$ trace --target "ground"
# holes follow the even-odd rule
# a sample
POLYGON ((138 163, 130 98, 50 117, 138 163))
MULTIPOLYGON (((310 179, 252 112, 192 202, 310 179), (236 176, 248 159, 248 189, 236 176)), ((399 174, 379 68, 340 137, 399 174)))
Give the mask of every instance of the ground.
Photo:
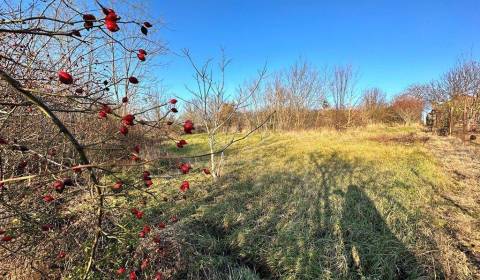
MULTIPOLYGON (((192 187, 185 198, 148 204, 147 216, 163 219, 176 214, 180 220, 166 229, 179 248, 179 269, 171 274, 180 279, 438 279, 480 279, 480 190, 478 180, 480 176, 480 163, 476 146, 463 144, 453 138, 443 138, 425 133, 418 127, 372 127, 342 132, 329 131, 282 133, 257 133, 227 151, 224 175, 216 182, 199 173, 155 181, 162 186, 160 195, 175 196, 177 192, 176 183, 189 178, 192 187)), ((190 144, 183 150, 192 155, 207 151, 204 135, 195 135, 187 139, 190 144)), ((192 163, 196 171, 206 166, 207 162, 195 159, 192 163)))
POLYGON ((438 159, 443 170, 450 177, 451 181, 448 188, 439 191, 436 199, 434 215, 443 225, 444 232, 448 235, 451 245, 465 254, 460 254, 462 258, 466 258, 472 267, 476 267, 476 277, 480 278, 480 235, 480 147, 474 143, 464 143, 457 138, 453 137, 432 137, 428 143, 428 147, 432 154, 438 159))

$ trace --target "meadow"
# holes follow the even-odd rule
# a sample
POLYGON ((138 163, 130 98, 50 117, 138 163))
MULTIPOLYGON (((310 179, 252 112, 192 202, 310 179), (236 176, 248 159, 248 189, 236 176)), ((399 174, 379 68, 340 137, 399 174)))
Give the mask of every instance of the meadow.
MULTIPOLYGON (((180 279, 440 279, 448 278, 471 279, 479 276, 478 269, 451 233, 452 216, 463 211, 442 195, 454 187, 453 180, 444 169, 440 160, 432 152, 430 143, 435 141, 414 126, 382 127, 377 126, 340 132, 329 130, 309 132, 257 133, 227 150, 224 175, 215 182, 198 172, 188 176, 191 188, 184 198, 178 197, 178 189, 161 186, 175 186, 176 177, 154 180, 160 186, 158 195, 177 196, 176 200, 148 203, 147 216, 157 221, 176 214, 178 222, 166 227, 164 236, 170 236, 177 249, 176 268, 172 275, 180 279)), ((193 155, 207 151, 205 135, 197 134, 187 138, 189 144, 182 153, 193 155)), ((208 162, 195 158, 192 162, 194 170, 208 166, 208 162)), ((468 224, 475 230, 479 226, 473 218, 468 224)), ((472 212, 473 217, 479 214, 477 209, 472 212)))

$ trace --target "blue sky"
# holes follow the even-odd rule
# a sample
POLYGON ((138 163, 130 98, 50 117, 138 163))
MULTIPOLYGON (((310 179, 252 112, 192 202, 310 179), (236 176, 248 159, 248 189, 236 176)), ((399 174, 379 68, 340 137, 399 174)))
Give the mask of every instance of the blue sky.
MULTIPOLYGON (((353 64, 360 72, 359 89, 376 86, 382 88, 391 96, 413 83, 430 81, 449 69, 461 55, 471 55, 475 58, 480 58, 480 0, 338 0, 324 1, 302 0, 202 0, 161 0, 152 2, 151 17, 161 17, 168 26, 159 31, 173 52, 187 47, 199 61, 212 57, 218 56, 220 47, 224 47, 233 64, 227 74, 231 87, 255 75, 257 69, 267 62, 270 72, 287 67, 301 57, 316 65, 353 64)), ((187 96, 183 85, 191 81, 191 69, 183 59, 171 54, 161 59, 170 63, 157 73, 172 91, 181 96, 187 96)))

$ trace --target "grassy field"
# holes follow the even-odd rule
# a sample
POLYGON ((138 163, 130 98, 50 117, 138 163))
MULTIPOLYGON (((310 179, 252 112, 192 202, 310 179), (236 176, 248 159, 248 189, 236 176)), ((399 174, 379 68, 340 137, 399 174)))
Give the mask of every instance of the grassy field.
MULTIPOLYGON (((195 174, 156 181, 164 195, 178 196, 177 183, 187 178, 192 184, 186 198, 158 203, 150 203, 146 214, 160 220, 176 214, 180 220, 172 226, 167 227, 166 235, 173 235, 179 251, 176 261, 180 269, 174 273, 178 279, 353 279, 434 279, 439 278, 474 279, 478 272, 444 229, 450 221, 437 213, 439 205, 456 213, 457 209, 442 201, 439 195, 452 186, 452 180, 442 168, 438 159, 431 153, 427 138, 416 127, 398 127, 394 128, 375 127, 339 133, 334 131, 266 134, 256 134, 235 146, 227 152, 225 174, 216 184, 202 174, 195 174)), ((207 151, 204 135, 194 135, 186 139, 190 144, 184 149, 189 155, 207 151)), ((208 163, 197 160, 191 162, 195 168, 204 168, 208 163)))

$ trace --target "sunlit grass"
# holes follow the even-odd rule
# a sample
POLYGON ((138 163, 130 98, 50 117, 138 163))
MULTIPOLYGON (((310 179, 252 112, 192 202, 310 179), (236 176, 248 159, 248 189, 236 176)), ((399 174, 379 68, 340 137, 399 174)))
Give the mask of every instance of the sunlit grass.
MULTIPOLYGON (((167 216, 173 214, 182 217, 178 225, 182 233, 188 265, 179 274, 179 278, 242 279, 275 278, 288 279, 415 279, 442 274, 441 267, 431 262, 435 246, 431 238, 430 224, 432 220, 425 210, 432 205, 433 187, 443 188, 449 182, 434 159, 421 142, 401 143, 376 141, 372 137, 380 135, 399 136, 418 131, 415 127, 371 127, 344 132, 328 131, 255 134, 232 147, 226 154, 227 163, 224 177, 214 184, 207 176, 196 174, 157 181, 166 196, 178 193, 177 184, 187 177, 192 185, 186 199, 167 203, 151 204, 149 211, 167 216)), ((185 139, 190 143, 183 151, 190 155, 208 152, 205 135, 193 135, 185 139)), ((206 166, 208 162, 197 159, 192 162, 195 168, 206 166)))

